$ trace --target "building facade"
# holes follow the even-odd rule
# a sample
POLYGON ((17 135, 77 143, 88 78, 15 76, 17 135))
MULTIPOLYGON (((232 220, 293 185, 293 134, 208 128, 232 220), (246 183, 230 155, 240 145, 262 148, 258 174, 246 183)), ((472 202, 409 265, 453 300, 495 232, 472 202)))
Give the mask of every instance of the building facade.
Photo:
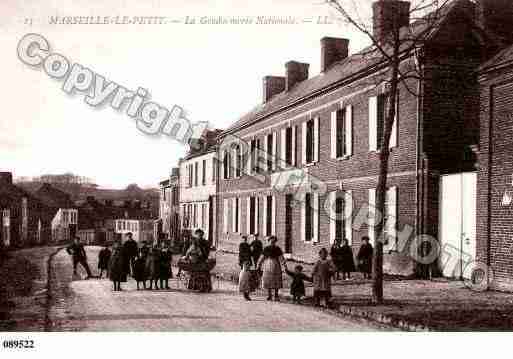
POLYGON ((169 178, 161 182, 160 182, 159 211, 159 233, 161 233, 164 239, 171 240, 179 238, 180 228, 180 216, 179 179, 179 168, 173 168, 169 178))
POLYGON ((128 233, 132 233, 133 238, 137 243, 141 243, 145 242, 153 244, 155 240, 154 231, 154 220, 125 218, 114 219, 114 231, 123 243, 125 240, 125 235, 128 233))
POLYGON ((488 268, 489 287, 493 289, 512 291, 513 287, 513 240, 511 236, 513 229, 512 215, 513 209, 513 46, 500 53, 481 68, 480 74, 481 96, 481 120, 479 158, 478 189, 477 198, 479 211, 477 224, 478 240, 477 244, 478 262, 483 269, 488 268))
POLYGON ((216 147, 210 144, 206 144, 201 150, 190 152, 185 158, 180 161, 180 186, 179 188, 181 228, 190 230, 201 229, 205 232, 205 236, 211 243, 215 243, 216 213, 217 173, 216 158, 216 147))
MULTIPOLYGON (((348 39, 326 38, 321 39, 321 74, 309 79, 309 65, 291 60, 285 66, 285 76, 268 76, 263 79, 263 102, 220 135, 218 147, 219 169, 217 234, 221 249, 236 251, 242 234, 276 235, 288 256, 311 262, 315 259, 320 248, 327 247, 337 238, 347 238, 356 253, 364 236, 368 236, 374 244, 374 221, 383 220, 385 237, 385 270, 390 273, 408 275, 428 271, 441 273, 451 277, 462 276, 456 264, 447 265, 444 251, 431 266, 420 265, 413 254, 420 248, 417 241, 425 235, 438 239, 439 246, 452 249, 452 243, 461 240, 461 233, 451 233, 450 228, 463 225, 463 214, 454 215, 441 195, 456 178, 459 182, 453 189, 464 198, 463 177, 475 194, 476 157, 474 151, 479 139, 479 89, 475 72, 481 62, 493 52, 492 41, 477 21, 478 10, 473 2, 455 0, 448 5, 419 48, 405 50, 402 54, 401 71, 416 68, 421 76, 408 78, 400 82, 397 111, 391 138, 385 214, 374 214, 382 129, 387 100, 386 69, 381 57, 372 47, 350 56, 348 39)), ((373 5, 375 34, 378 38, 387 36, 380 31, 392 20, 386 17, 388 6, 397 6, 408 2, 378 1, 373 5)), ((420 35, 426 29, 427 18, 411 24, 407 15, 403 20, 406 34, 420 35)), ((475 210, 467 221, 475 229, 475 210)), ((456 256, 461 263, 461 247, 456 256)), ((475 245, 475 236, 469 240, 475 245)))

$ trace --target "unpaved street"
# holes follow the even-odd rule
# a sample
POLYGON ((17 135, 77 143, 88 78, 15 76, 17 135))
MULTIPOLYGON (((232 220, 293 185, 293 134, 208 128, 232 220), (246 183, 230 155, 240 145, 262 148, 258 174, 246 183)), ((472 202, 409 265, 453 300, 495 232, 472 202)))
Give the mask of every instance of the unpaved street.
MULTIPOLYGON (((54 273, 53 298, 49 314, 52 330, 113 331, 252 331, 346 331, 379 330, 383 327, 350 318, 345 318, 308 307, 283 303, 267 302, 264 297, 255 297, 252 302, 243 301, 233 285, 226 282, 215 283, 213 292, 209 294, 192 293, 183 289, 183 283, 176 281, 172 282, 170 291, 137 291, 134 280, 124 284, 124 292, 113 292, 110 281, 102 279, 68 281, 73 275, 69 256, 62 250, 53 258, 54 273)), ((90 260, 94 272, 96 254, 98 249, 88 249, 90 260)))

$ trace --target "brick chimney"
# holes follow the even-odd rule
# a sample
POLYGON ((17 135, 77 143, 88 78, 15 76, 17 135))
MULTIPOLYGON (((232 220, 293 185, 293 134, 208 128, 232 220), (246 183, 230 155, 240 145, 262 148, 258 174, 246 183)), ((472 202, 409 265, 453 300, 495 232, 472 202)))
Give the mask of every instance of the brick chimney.
POLYGON ((329 68, 335 63, 344 59, 348 57, 348 52, 349 40, 342 38, 326 37, 321 38, 321 72, 325 72, 329 68))
POLYGON ((394 29, 409 25, 410 19, 410 1, 388 0, 378 0, 372 4, 373 12, 373 34, 376 40, 381 43, 385 42, 388 36, 391 34, 394 29))
POLYGON ((286 82, 285 91, 289 91, 298 83, 308 79, 309 64, 305 63, 301 63, 296 61, 290 61, 285 64, 286 70, 286 82))
POLYGON ((13 177, 11 172, 0 172, 0 185, 12 185, 13 183, 13 177))
POLYGON ((480 0, 477 5, 478 18, 481 27, 498 36, 508 45, 513 43, 513 0, 480 0))
POLYGON ((286 78, 281 76, 265 76, 263 79, 263 103, 267 102, 274 96, 284 91, 286 84, 286 78))

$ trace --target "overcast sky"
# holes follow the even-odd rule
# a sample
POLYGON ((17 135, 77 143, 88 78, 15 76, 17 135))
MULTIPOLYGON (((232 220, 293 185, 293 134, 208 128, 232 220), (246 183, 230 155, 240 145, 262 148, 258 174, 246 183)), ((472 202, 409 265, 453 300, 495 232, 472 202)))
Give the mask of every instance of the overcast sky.
POLYGON ((246 1, 215 1, 67 0, 30 1, 1 0, 0 45, 2 49, 0 95, 3 105, 0 123, 0 170, 13 171, 15 176, 28 176, 69 171, 93 178, 101 187, 120 188, 135 182, 142 186, 157 186, 185 152, 184 146, 166 137, 150 137, 137 130, 133 119, 108 107, 97 109, 84 104, 84 94, 67 95, 61 90, 62 82, 52 79, 43 71, 30 68, 16 57, 16 47, 23 35, 30 32, 39 33, 49 40, 52 50, 132 90, 142 87, 148 89, 154 101, 169 108, 176 104, 186 110, 191 121, 207 121, 217 128, 225 128, 262 100, 262 77, 266 75, 283 75, 285 61, 296 60, 310 63, 310 78, 320 72, 320 39, 324 36, 350 37, 350 53, 357 51, 367 44, 364 37, 335 22, 331 24, 315 24, 316 17, 335 14, 322 0, 246 1), (293 16, 299 19, 312 18, 315 22, 290 25, 189 25, 184 24, 146 25, 50 25, 50 16, 73 16, 163 16, 180 19, 189 16, 199 20, 204 16, 293 16))

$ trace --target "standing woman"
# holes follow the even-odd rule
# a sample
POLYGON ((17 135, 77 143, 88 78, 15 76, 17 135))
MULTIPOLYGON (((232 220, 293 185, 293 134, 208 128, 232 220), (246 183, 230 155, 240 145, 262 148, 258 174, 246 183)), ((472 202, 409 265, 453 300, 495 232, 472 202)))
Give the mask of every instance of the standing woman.
POLYGON ((124 251, 122 245, 118 242, 114 242, 113 249, 109 265, 109 277, 114 285, 114 291, 121 291, 121 282, 127 282, 127 273, 126 268, 124 251))
POLYGON ((261 259, 258 264, 258 269, 263 271, 262 282, 263 288, 268 290, 268 295, 267 299, 268 301, 272 300, 272 293, 274 289, 274 295, 275 301, 279 301, 279 294, 278 296, 279 289, 283 288, 282 271, 282 266, 285 262, 281 248, 275 244, 279 241, 276 236, 270 236, 269 239, 270 244, 264 248, 261 259))

